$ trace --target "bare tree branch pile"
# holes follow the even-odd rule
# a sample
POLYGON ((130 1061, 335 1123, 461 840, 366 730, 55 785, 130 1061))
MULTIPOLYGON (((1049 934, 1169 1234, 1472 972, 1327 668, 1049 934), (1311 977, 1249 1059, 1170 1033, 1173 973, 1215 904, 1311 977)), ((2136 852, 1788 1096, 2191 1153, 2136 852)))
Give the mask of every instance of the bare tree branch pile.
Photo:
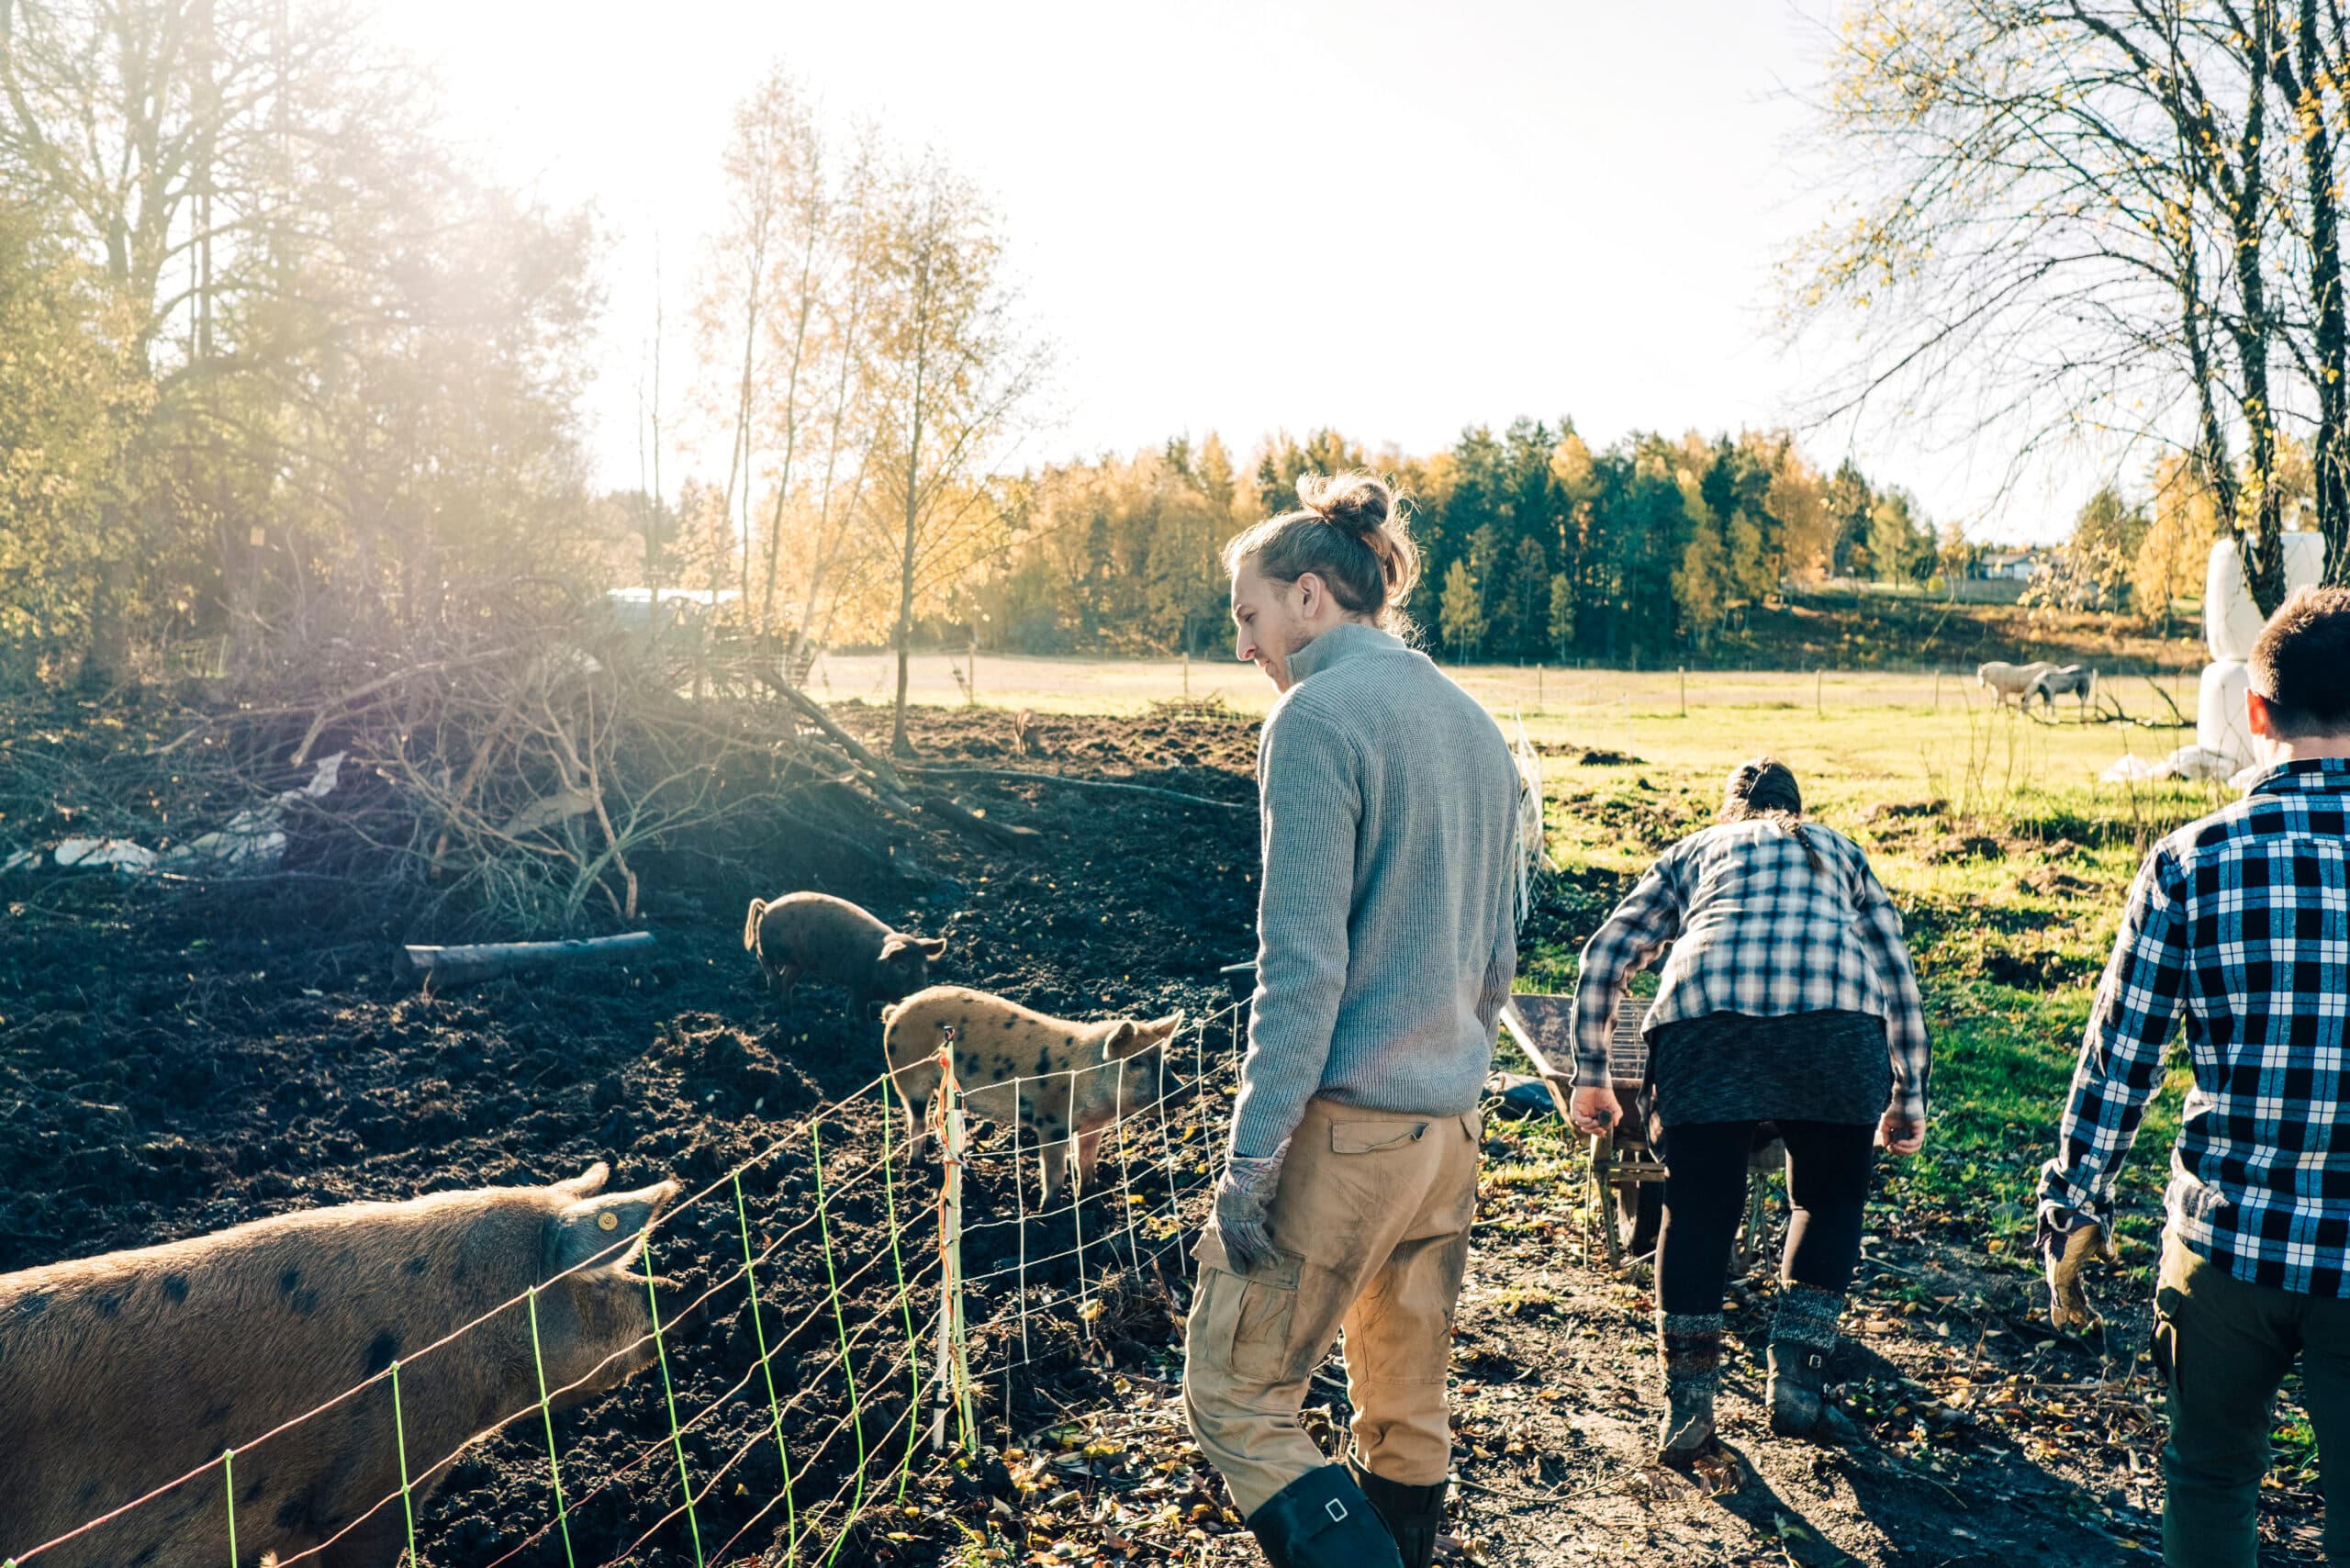
POLYGON ((335 880, 411 913, 436 932, 531 935, 634 924, 653 868, 799 842, 817 862, 846 856, 877 868, 912 870, 896 848, 913 835, 947 831, 1013 846, 1034 834, 976 815, 907 783, 772 670, 748 694, 688 698, 690 680, 644 645, 573 610, 532 610, 509 604, 445 622, 431 646, 397 643, 364 651, 341 641, 290 653, 236 692, 173 700, 127 691, 119 708, 31 696, 0 711, 0 857, 77 834, 160 847, 192 837, 306 775, 319 757, 343 752, 341 786, 289 819, 290 850, 272 877, 335 880))

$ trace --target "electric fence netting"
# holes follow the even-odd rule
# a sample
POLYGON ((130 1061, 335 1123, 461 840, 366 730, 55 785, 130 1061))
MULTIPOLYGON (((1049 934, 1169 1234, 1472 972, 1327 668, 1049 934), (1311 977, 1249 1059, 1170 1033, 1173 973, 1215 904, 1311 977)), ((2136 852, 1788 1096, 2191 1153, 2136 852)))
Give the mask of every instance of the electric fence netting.
MULTIPOLYGON (((1107 1360, 1104 1334, 1158 1331, 1182 1310, 1189 1240, 1205 1216, 1237 1078, 1246 1006, 1233 1002, 1137 1055, 988 1086, 988 1107, 1069 1103, 1091 1075, 1109 1075, 1113 1116, 1046 1144, 1023 1114, 978 1126, 943 1041, 943 1081, 926 1111, 927 1152, 908 1147, 916 1116, 887 1073, 805 1115, 660 1213, 642 1236, 649 1330, 568 1383, 550 1381, 541 1305, 573 1269, 540 1283, 306 1410, 45 1542, 0 1541, 0 1568, 189 1560, 189 1543, 225 1538, 229 1566, 396 1560, 442 1568, 614 1568, 621 1562, 814 1564, 869 1561, 877 1540, 916 1541, 945 1533, 933 1482, 990 1440, 1016 1441, 1016 1374, 1107 1360), (323 1445, 389 1447, 398 1484, 328 1520, 253 1503, 270 1468, 323 1445), (463 1442, 420 1447, 420 1412, 450 1394, 460 1357, 523 1355, 532 1398, 468 1418, 463 1442), (1024 1175, 1080 1148, 1099 1158, 1090 1175, 1039 1201, 1024 1175)), ((577 1269, 629 1256, 639 1238, 625 1235, 577 1269)))

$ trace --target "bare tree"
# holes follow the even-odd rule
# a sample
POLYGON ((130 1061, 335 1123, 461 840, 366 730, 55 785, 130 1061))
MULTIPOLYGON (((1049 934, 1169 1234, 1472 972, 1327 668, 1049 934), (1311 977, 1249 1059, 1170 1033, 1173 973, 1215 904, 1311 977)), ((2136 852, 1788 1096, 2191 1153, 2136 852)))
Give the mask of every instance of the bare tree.
POLYGON ((737 107, 722 165, 728 205, 727 226, 712 240, 695 313, 704 364, 721 363, 727 342, 740 342, 740 369, 731 379, 726 411, 731 438, 721 510, 731 527, 739 514, 742 539, 739 589, 746 612, 751 602, 751 519, 758 347, 767 334, 767 310, 786 207, 792 199, 791 185, 811 132, 807 116, 789 80, 778 71, 771 73, 737 107))
POLYGON ((827 640, 832 615, 856 573, 852 550, 863 534, 858 525, 866 486, 873 463, 875 381, 871 342, 878 330, 871 318, 877 285, 875 204, 880 163, 877 138, 869 129, 860 134, 834 208, 840 254, 824 306, 834 386, 825 409, 825 459, 802 554, 806 573, 794 645, 805 649, 827 640), (854 458, 854 472, 843 475, 844 461, 854 458), (822 632, 818 620, 820 603, 824 607, 822 632))
POLYGON ((880 442, 887 461, 878 465, 877 518, 887 517, 897 534, 897 598, 893 647, 898 656, 892 750, 908 751, 905 722, 911 636, 921 593, 979 552, 1002 514, 983 478, 1041 387, 1051 353, 1048 345, 1027 335, 1006 279, 997 218, 974 188, 930 152, 898 174, 882 211, 877 252, 880 442))
POLYGON ((1829 157, 1859 196, 1797 256, 1788 293, 1797 326, 1859 317, 1862 349, 1817 413, 1831 417, 1923 410, 1949 434, 2013 443, 2011 477, 2052 442, 2085 441, 2125 451, 2192 453, 2241 551, 2256 599, 2271 608, 2282 592, 2283 421, 2317 414, 2321 435, 2340 426, 2339 376, 2326 372, 2339 332, 2339 266, 2324 104, 2302 84, 2328 56, 2313 4, 2288 27, 2269 0, 1883 0, 1839 37, 1820 113, 1829 157), (2300 127, 2304 176, 2300 193, 2269 152, 2278 117, 2300 127))
POLYGON ((2314 511, 2325 543, 2329 581, 2350 581, 2350 323, 2345 325, 2334 129, 2342 124, 2345 34, 2339 1, 2300 0, 2285 24, 2291 44, 2273 43, 2269 54, 2271 77, 2293 117, 2294 139, 2300 150, 2307 217, 2307 302, 2311 318, 2305 350, 2300 334, 2288 335, 2302 374, 2315 390, 2318 411, 2311 444, 2314 511))

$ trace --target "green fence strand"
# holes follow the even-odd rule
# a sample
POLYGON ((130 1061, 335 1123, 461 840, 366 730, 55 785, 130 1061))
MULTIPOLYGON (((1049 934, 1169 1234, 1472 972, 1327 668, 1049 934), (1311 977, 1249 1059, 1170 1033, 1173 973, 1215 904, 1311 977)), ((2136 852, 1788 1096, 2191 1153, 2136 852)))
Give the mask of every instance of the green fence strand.
POLYGON ((841 1364, 850 1401, 849 1420, 856 1432, 857 1453, 856 1488, 851 1509, 825 1560, 828 1568, 837 1559, 851 1524, 861 1515, 866 1487, 867 1446, 863 1428, 861 1405, 850 1360, 850 1349, 829 1231, 822 1179, 820 1119, 811 1119, 810 1126, 822 1246, 841 1350, 841 1364))
POLYGON ((789 1460, 786 1445, 778 1396, 774 1383, 770 1353, 765 1338, 745 1204, 738 1168, 733 1174, 733 1193, 744 1249, 745 1284, 754 1323, 755 1337, 770 1405, 773 1427, 782 1474, 782 1494, 787 1514, 786 1562, 797 1564, 799 1540, 789 1460))
POLYGON ((404 1417, 399 1377, 400 1364, 396 1358, 389 1364, 390 1388, 395 1415, 396 1433, 402 1500, 405 1513, 408 1551, 408 1568, 421 1568, 421 1561, 417 1550, 411 1486, 405 1444, 404 1417))
POLYGON ((564 1543, 567 1568, 576 1568, 572 1541, 568 1532, 567 1515, 562 1486, 536 1308, 537 1285, 532 1285, 526 1295, 542 1412, 547 1441, 551 1477, 554 1493, 558 1526, 564 1543))
POLYGON ((239 1561, 236 1527, 236 1502, 233 1480, 233 1456, 235 1450, 232 1446, 223 1450, 222 1459, 227 1510, 228 1540, 230 1568, 238 1568, 239 1561))
MULTIPOLYGON (((897 1087, 894 1079, 888 1080, 882 1097, 882 1140, 883 1182, 891 1254, 909 1345, 909 1372, 910 1381, 907 1448, 899 1466, 897 1501, 902 1505, 920 1434, 921 1352, 903 1269, 900 1242, 901 1227, 895 1205, 890 1167, 891 1152, 890 1092, 897 1087)), ((911 1126, 911 1101, 906 1103, 911 1126)))
POLYGON ((693 1493, 683 1449, 671 1376, 666 1355, 666 1346, 660 1322, 650 1256, 650 1236, 642 1244, 654 1339, 661 1371, 673 1445, 697 1568, 702 1568, 704 1559, 693 1493))

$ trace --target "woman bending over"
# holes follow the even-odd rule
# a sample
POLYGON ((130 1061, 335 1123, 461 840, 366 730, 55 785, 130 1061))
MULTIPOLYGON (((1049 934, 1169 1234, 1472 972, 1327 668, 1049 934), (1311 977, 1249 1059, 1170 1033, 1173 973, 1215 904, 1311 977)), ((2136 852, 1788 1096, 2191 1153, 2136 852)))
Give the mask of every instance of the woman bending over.
POLYGON ((1898 918, 1857 845, 1803 817, 1798 785, 1785 765, 1762 757, 1731 773, 1718 823, 1684 838, 1663 854, 1583 949, 1576 993, 1574 1126, 1597 1137, 1616 1114, 1606 1058, 1617 1006, 1631 975, 1673 944, 1644 1031, 1666 1178, 1657 1264, 1659 1338, 1667 1400, 1659 1460, 1680 1469, 1718 1450, 1713 1411, 1723 1343, 1723 1300, 1733 1235, 1744 1210, 1748 1158, 1758 1122, 1774 1122, 1785 1143, 1792 1211, 1768 1355, 1770 1425, 1778 1434, 1836 1441, 1852 1430, 1824 1396, 1825 1371, 1858 1253, 1874 1144, 1908 1156, 1922 1145, 1930 1055, 1919 993, 1898 918))

